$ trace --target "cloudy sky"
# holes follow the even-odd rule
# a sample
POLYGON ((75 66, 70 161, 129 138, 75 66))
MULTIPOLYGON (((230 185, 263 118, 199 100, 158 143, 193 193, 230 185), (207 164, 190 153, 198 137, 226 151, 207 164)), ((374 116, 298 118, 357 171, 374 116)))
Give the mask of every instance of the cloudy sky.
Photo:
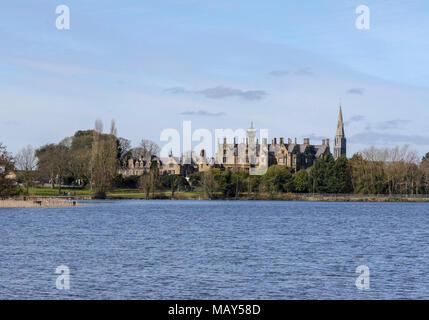
POLYGON ((335 134, 339 100, 342 104, 348 142, 348 156, 369 145, 402 145, 408 143, 422 154, 429 151, 429 1, 337 0, 314 1, 254 0, 126 0, 80 1, 17 0, 2 2, 0 13, 0 138, 13 153, 28 144, 38 146, 50 142, 56 142, 80 129, 92 128, 95 118, 101 118, 107 128, 112 117, 116 120, 119 135, 131 139, 135 146, 142 137, 159 141, 162 130, 168 128, 182 129, 182 120, 192 120, 192 130, 200 128, 247 128, 252 120, 257 128, 268 128, 270 137, 310 138, 314 144, 327 137, 332 139, 335 134), (70 30, 56 30, 56 5, 68 4, 71 15, 70 30), (359 30, 355 27, 356 7, 363 4, 370 8, 370 30, 359 30))

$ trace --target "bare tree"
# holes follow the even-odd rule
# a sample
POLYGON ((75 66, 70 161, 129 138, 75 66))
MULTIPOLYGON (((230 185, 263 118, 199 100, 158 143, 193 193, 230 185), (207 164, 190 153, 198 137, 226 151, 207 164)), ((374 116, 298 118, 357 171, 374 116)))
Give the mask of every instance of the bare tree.
POLYGON ((53 159, 55 155, 55 150, 56 144, 48 144, 41 147, 36 150, 36 156, 38 159, 38 165, 37 163, 38 171, 38 178, 42 180, 49 181, 52 189, 55 187, 55 178, 54 161, 53 159))
POLYGON ((102 124, 100 120, 95 121, 95 129, 93 133, 92 160, 91 159, 92 169, 92 174, 91 181, 97 189, 100 195, 105 195, 105 191, 112 186, 113 179, 116 173, 118 166, 118 156, 117 139, 114 134, 116 131, 114 121, 112 121, 111 132, 110 134, 104 134, 100 131, 102 128, 102 124))
POLYGON ((351 159, 352 176, 352 180, 355 192, 370 193, 409 194, 415 194, 419 192, 420 177, 421 173, 418 166, 418 155, 416 151, 410 149, 407 144, 401 147, 385 148, 379 148, 371 147, 363 150, 351 159))
POLYGON ((427 153, 423 158, 420 164, 420 169, 422 176, 422 186, 423 192, 427 193, 425 194, 429 193, 429 153, 427 153))
POLYGON ((212 169, 202 173, 201 179, 201 183, 204 193, 204 194, 208 199, 212 199, 217 188, 218 188, 218 184, 215 178, 214 173, 214 169, 212 169))
POLYGON ((117 136, 117 132, 116 123, 114 119, 111 120, 110 135, 112 135, 116 137, 117 136))
POLYGON ((36 166, 37 164, 37 159, 35 154, 35 150, 30 144, 28 146, 20 150, 15 157, 15 163, 18 170, 20 170, 19 174, 21 178, 26 189, 26 195, 29 191, 29 187, 33 184, 36 166))
POLYGON ((95 122, 94 129, 96 131, 99 133, 102 133, 103 131, 103 124, 101 120, 102 119, 97 118, 95 122))
POLYGON ((55 147, 54 152, 53 161, 53 165, 55 176, 57 180, 58 192, 61 193, 63 178, 70 172, 71 156, 70 150, 67 145, 66 145, 60 143, 55 147))
POLYGON ((156 156, 160 153, 160 148, 154 141, 146 139, 142 139, 138 147, 134 149, 133 156, 134 157, 138 158, 139 157, 146 158, 150 159, 152 156, 156 156))
POLYGON ((120 159, 122 159, 130 152, 131 148, 131 141, 127 139, 123 138, 118 138, 118 147, 119 155, 120 159))
POLYGON ((152 176, 150 173, 146 173, 139 177, 139 184, 145 194, 146 199, 149 199, 150 194, 152 186, 152 176))
POLYGON ((71 150, 70 165, 70 170, 73 177, 78 184, 79 185, 84 185, 90 178, 91 150, 85 149, 79 149, 71 150))

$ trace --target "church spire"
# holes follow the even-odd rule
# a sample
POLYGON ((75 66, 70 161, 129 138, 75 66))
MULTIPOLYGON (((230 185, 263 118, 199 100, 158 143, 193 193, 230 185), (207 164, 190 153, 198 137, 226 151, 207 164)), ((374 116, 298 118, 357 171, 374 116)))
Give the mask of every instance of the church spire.
POLYGON ((343 136, 345 135, 344 130, 344 126, 342 112, 342 108, 340 103, 339 110, 339 112, 338 119, 336 135, 343 136))
POLYGON ((341 103, 339 107, 338 121, 337 125, 335 141, 334 148, 334 159, 338 159, 341 155, 346 155, 346 140, 344 130, 344 125, 342 113, 342 110, 341 103))

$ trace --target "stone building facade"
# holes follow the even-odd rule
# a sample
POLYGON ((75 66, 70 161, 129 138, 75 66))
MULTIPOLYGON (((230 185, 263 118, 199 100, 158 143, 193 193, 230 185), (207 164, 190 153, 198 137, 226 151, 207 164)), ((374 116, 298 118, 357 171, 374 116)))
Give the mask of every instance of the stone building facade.
MULTIPOLYGON (((218 167, 222 169, 229 169, 237 171, 264 168, 274 165, 279 165, 291 168, 294 172, 311 167, 315 160, 331 153, 330 150, 330 138, 323 139, 320 144, 311 144, 309 138, 304 138, 302 143, 298 143, 297 138, 293 139, 275 138, 269 144, 264 137, 260 143, 256 136, 256 130, 251 122, 250 128, 246 131, 247 136, 240 144, 234 137, 232 142, 228 143, 227 138, 223 138, 222 142, 218 141, 217 150, 214 158, 208 158, 203 149, 198 156, 193 152, 186 153, 180 157, 174 157, 171 151, 167 158, 159 158, 154 156, 149 159, 129 159, 124 162, 119 172, 122 176, 141 175, 149 171, 154 160, 157 164, 160 174, 178 174, 186 176, 194 172, 204 172, 214 167, 218 167)), ((341 106, 340 105, 334 147, 334 159, 346 154, 346 140, 341 106)))
POLYGON ((288 167, 296 171, 303 169, 306 169, 312 166, 315 160, 330 153, 329 139, 323 139, 321 145, 312 145, 309 138, 304 138, 302 143, 298 145, 296 137, 293 143, 290 137, 286 143, 281 137, 279 143, 275 137, 269 147, 270 164, 280 165, 288 167))
POLYGON ((253 122, 247 132, 247 138, 239 144, 234 137, 232 143, 227 143, 227 138, 223 138, 223 143, 218 142, 217 151, 215 157, 215 161, 220 167, 235 170, 248 170, 251 168, 257 168, 269 165, 268 160, 268 150, 269 146, 267 143, 267 139, 262 139, 262 143, 259 143, 258 139, 256 139, 256 131, 253 127, 253 122))
POLYGON ((196 157, 194 152, 185 154, 180 157, 176 157, 170 152, 169 156, 164 158, 160 158, 156 156, 153 156, 149 158, 130 158, 123 161, 119 170, 118 173, 125 177, 130 176, 139 176, 149 172, 155 161, 160 174, 173 174, 186 176, 197 171, 206 171, 213 167, 214 167, 214 159, 208 159, 205 155, 205 151, 201 149, 200 157, 196 157))
POLYGON ((329 139, 324 139, 320 145, 310 145, 310 138, 304 138, 303 143, 299 145, 296 138, 292 141, 289 137, 287 141, 282 138, 274 138, 269 145, 266 139, 262 139, 262 144, 257 139, 253 145, 254 138, 253 133, 254 131, 252 124, 248 132, 248 138, 242 143, 236 143, 234 138, 233 144, 228 144, 225 138, 222 144, 218 144, 218 150, 216 154, 217 163, 223 167, 235 170, 249 170, 250 167, 259 167, 264 165, 268 166, 275 165, 280 165, 288 167, 296 171, 311 167, 316 159, 330 153, 329 139), (252 161, 252 156, 255 159, 252 161))
MULTIPOLYGON (((304 138, 302 143, 298 143, 296 137, 293 141, 289 137, 287 141, 283 138, 274 138, 269 145, 266 140, 262 138, 262 144, 256 138, 256 131, 253 127, 253 122, 247 132, 247 139, 241 143, 237 143, 234 138, 233 143, 227 143, 226 138, 223 139, 223 143, 218 143, 216 158, 216 163, 223 167, 235 170, 248 170, 252 166, 257 167, 268 164, 268 166, 275 165, 282 165, 290 168, 294 171, 308 168, 312 166, 315 160, 331 153, 330 148, 330 139, 328 138, 322 140, 321 144, 315 145, 311 144, 309 138, 304 138)), ((340 105, 334 148, 334 159, 346 154, 346 139, 344 131, 344 125, 341 106, 340 105)))

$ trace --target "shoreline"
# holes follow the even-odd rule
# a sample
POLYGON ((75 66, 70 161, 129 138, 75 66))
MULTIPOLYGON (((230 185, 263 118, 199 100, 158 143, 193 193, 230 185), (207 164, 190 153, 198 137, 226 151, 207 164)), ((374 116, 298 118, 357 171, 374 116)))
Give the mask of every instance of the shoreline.
POLYGON ((241 201, 299 201, 306 202, 304 201, 315 202, 417 202, 421 203, 425 202, 429 202, 429 197, 414 197, 381 195, 377 196, 367 195, 352 195, 348 196, 338 195, 308 195, 286 194, 281 194, 272 196, 266 195, 242 196, 237 198, 233 197, 231 198, 219 197, 209 198, 199 195, 183 193, 185 194, 175 194, 174 196, 163 194, 159 194, 152 198, 152 197, 147 198, 141 194, 108 194, 106 199, 96 199, 99 200, 196 200, 241 201))
POLYGON ((122 193, 112 192, 108 192, 106 199, 96 199, 90 194, 81 195, 59 196, 50 195, 50 196, 35 195, 20 197, 13 199, 0 200, 0 208, 28 208, 51 207, 68 207, 79 206, 79 201, 84 200, 159 200, 203 200, 226 201, 280 201, 325 202, 393 202, 422 203, 429 202, 429 198, 424 195, 416 195, 412 196, 400 195, 378 195, 336 194, 295 194, 291 193, 277 194, 272 195, 268 194, 261 194, 241 195, 240 197, 226 198, 220 195, 216 195, 211 199, 196 192, 181 192, 175 193, 173 197, 167 192, 161 192, 155 193, 154 197, 151 196, 147 199, 145 194, 141 192, 128 192, 122 193))
POLYGON ((388 202, 394 202, 421 203, 425 203, 429 202, 429 199, 407 198, 388 198, 384 199, 362 198, 340 198, 320 197, 298 198, 284 199, 275 197, 271 199, 251 198, 216 198, 212 199, 204 198, 183 198, 179 197, 169 198, 151 198, 147 199, 143 198, 127 197, 109 197, 104 200, 167 200, 187 200, 208 201, 206 200, 215 201, 289 201, 312 202, 371 202, 375 203, 388 202))
POLYGON ((106 200, 119 200, 124 199, 133 200, 214 200, 238 201, 242 200, 251 201, 301 201, 324 202, 429 202, 429 196, 423 195, 416 195, 412 196, 408 195, 379 195, 339 194, 302 194, 286 193, 270 195, 271 194, 256 194, 246 195, 246 194, 236 197, 227 198, 219 195, 209 198, 197 193, 187 192, 175 193, 173 197, 167 193, 155 193, 153 199, 151 196, 147 199, 143 193, 124 193, 122 194, 108 193, 106 200))

